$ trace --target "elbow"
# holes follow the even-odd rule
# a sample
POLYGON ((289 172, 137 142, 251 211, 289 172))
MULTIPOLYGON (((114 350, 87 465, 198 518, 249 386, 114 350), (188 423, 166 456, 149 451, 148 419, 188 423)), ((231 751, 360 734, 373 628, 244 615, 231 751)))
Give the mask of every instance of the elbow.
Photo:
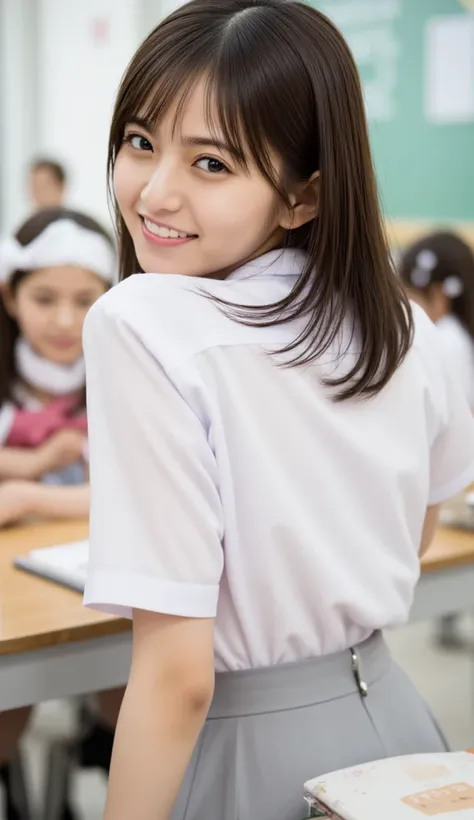
POLYGON ((214 672, 208 671, 207 673, 201 674, 192 673, 181 679, 180 685, 176 688, 182 704, 183 710, 189 714, 198 715, 207 714, 211 704, 214 693, 215 679, 214 672))
POLYGON ((166 704, 166 708, 179 722, 183 719, 202 718, 207 715, 214 693, 214 669, 209 669, 200 664, 179 663, 178 665, 162 663, 158 669, 143 668, 132 664, 132 668, 129 683, 129 690, 134 693, 138 702, 159 703, 166 704))

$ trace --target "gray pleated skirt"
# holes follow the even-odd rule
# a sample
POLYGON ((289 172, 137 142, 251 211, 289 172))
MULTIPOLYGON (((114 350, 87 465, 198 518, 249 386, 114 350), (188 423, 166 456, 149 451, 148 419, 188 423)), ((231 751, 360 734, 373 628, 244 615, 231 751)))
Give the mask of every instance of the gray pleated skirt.
POLYGON ((376 633, 355 649, 294 664, 217 675, 215 694, 207 720, 198 742, 171 820, 300 820, 308 816, 308 807, 304 800, 303 783, 313 777, 341 768, 384 757, 416 753, 446 751, 447 745, 430 711, 407 677, 393 661, 380 633, 376 633))

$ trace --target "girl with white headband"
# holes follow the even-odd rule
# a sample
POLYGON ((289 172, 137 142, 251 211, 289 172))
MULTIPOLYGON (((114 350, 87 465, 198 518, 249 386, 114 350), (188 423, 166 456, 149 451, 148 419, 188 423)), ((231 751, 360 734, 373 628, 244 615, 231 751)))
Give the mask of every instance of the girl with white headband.
MULTIPOLYGON (((0 473, 0 526, 29 515, 52 518, 88 517, 89 497, 85 403, 85 369, 82 348, 82 327, 88 309, 114 282, 116 262, 112 240, 96 221, 81 213, 62 209, 43 210, 26 221, 14 236, 0 243, 0 473)), ((29 715, 28 708, 0 715, 0 779, 7 785, 8 818, 19 817, 9 790, 9 764, 29 715)))
POLYGON ((401 263, 401 275, 411 298, 421 306, 436 325, 442 348, 448 358, 450 369, 456 373, 470 405, 474 410, 474 256, 468 244, 456 234, 448 231, 439 231, 423 237, 405 251, 401 263))
POLYGON ((87 516, 89 504, 86 481, 85 370, 82 348, 82 327, 88 308, 112 285, 115 269, 115 255, 111 240, 95 221, 79 213, 54 208, 35 215, 20 228, 15 237, 4 240, 0 247, 0 280, 3 298, 0 307, 0 337, 2 354, 0 360, 0 476, 4 483, 0 487, 0 526, 27 515, 54 517, 87 516), (74 489, 60 485, 76 485, 74 489))
MULTIPOLYGON (((457 378, 474 412, 474 256, 468 244, 455 233, 448 231, 439 231, 423 237, 405 251, 401 264, 401 275, 410 297, 421 306, 436 325, 441 351, 446 358, 449 369, 457 378)), ((450 615, 441 619, 436 642, 446 649, 466 649, 466 643, 458 628, 458 616, 450 615)))

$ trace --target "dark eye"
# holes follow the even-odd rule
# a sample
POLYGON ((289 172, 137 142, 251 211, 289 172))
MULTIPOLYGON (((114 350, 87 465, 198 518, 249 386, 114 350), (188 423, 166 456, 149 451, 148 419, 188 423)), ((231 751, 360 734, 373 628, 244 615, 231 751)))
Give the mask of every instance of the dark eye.
POLYGON ((135 150, 142 151, 152 151, 153 149, 151 143, 142 135, 135 133, 130 133, 124 136, 124 142, 130 144, 135 150))
POLYGON ((205 171, 209 173, 216 174, 228 171, 228 169, 222 162, 215 158, 211 157, 203 157, 196 161, 195 165, 205 171))
POLYGON ((35 298, 36 303, 39 305, 45 306, 53 304, 54 300, 54 297, 46 295, 37 295, 35 298))

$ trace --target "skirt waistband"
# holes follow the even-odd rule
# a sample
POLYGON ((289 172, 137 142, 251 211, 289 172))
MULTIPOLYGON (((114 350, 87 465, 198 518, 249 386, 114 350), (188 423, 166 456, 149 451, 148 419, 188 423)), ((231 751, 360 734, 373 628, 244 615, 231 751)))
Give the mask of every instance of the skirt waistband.
POLYGON ((239 717, 306 707, 356 693, 370 697, 370 687, 389 670, 391 656, 380 632, 375 632, 365 641, 352 649, 299 662, 268 667, 217 674, 214 695, 208 716, 208 720, 239 717))

